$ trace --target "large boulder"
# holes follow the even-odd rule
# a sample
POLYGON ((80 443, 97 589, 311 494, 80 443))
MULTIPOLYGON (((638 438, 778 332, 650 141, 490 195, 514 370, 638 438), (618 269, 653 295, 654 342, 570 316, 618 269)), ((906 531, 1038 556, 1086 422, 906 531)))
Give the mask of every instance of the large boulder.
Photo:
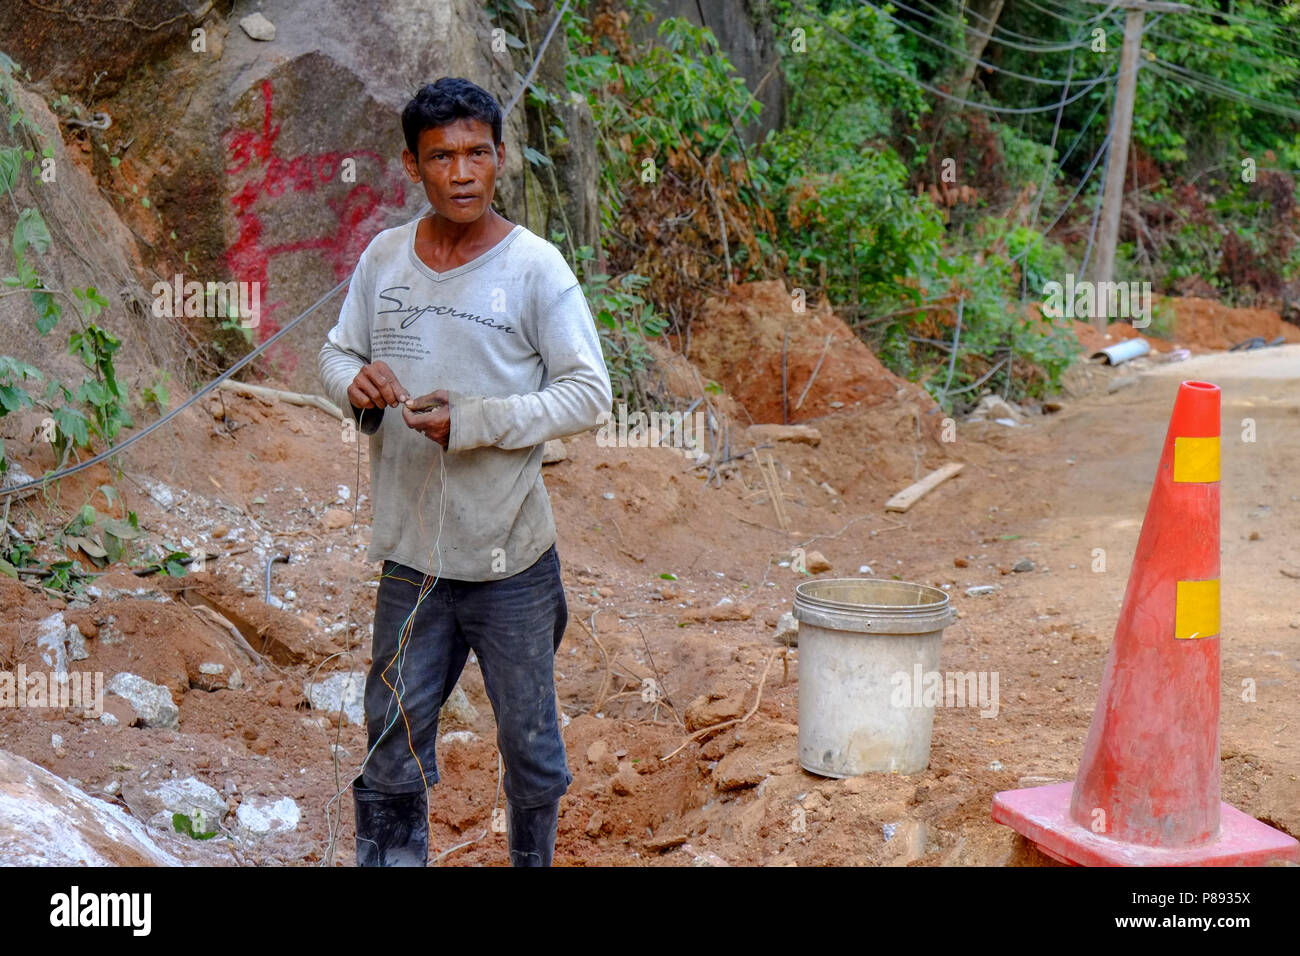
POLYGON ((95 799, 34 763, 5 751, 0 751, 0 866, 181 866, 181 861, 154 843, 144 826, 114 805, 95 799))
MULTIPOLYGON (((252 339, 262 342, 349 274, 373 234, 417 216, 427 199, 401 168, 400 110, 418 87, 445 75, 466 77, 489 90, 505 105, 517 88, 527 54, 494 42, 493 23, 476 0, 395 0, 363 7, 343 0, 261 0, 257 9, 274 28, 274 40, 256 40, 240 27, 231 3, 197 0, 123 0, 93 17, 9 4, 0 15, 0 47, 29 69, 43 96, 53 102, 64 91, 79 97, 83 118, 103 112, 111 121, 107 128, 65 125, 69 153, 114 199, 114 212, 138 239, 138 287, 152 306, 152 282, 182 274, 183 281, 259 283, 260 311, 252 339)), ((286 387, 317 391, 315 355, 343 299, 338 294, 267 355, 286 387)), ((590 156, 591 131, 584 105, 565 101, 562 121, 571 126, 568 147, 575 161, 558 163, 562 188, 583 196, 568 212, 581 239, 594 232, 594 169, 577 161, 590 156)), ((528 124, 522 107, 505 121, 506 169, 498 181, 497 206, 508 217, 546 236, 550 215, 529 217, 524 204, 528 124)), ((159 329, 184 325, 195 339, 214 341, 228 355, 245 349, 242 330, 221 327, 221 316, 156 318, 149 309, 143 319, 159 329)), ((563 31, 546 54, 549 75, 563 76, 563 31)))

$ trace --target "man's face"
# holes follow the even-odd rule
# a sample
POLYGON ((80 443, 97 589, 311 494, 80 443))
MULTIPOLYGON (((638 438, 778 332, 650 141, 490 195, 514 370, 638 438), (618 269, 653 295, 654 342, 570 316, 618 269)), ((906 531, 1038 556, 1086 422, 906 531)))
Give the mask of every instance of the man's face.
POLYGON ((505 166, 504 142, 493 147, 491 127, 483 121, 462 117, 447 125, 425 129, 418 137, 418 159, 407 149, 403 149, 403 163, 412 182, 422 182, 429 202, 438 215, 457 223, 470 223, 480 218, 488 210, 494 194, 496 176, 505 166))

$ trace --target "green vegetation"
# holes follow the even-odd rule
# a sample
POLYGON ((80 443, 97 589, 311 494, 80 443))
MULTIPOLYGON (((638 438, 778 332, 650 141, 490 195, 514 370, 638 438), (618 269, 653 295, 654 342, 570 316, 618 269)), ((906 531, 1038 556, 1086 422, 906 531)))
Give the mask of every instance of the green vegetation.
MULTIPOLYGON (((1008 5, 918 1, 895 5, 847 0, 768 0, 788 98, 785 125, 749 147, 740 133, 756 121, 760 109, 707 30, 678 19, 655 23, 644 1, 612 7, 593 1, 576 3, 566 23, 570 53, 567 86, 585 96, 597 124, 605 269, 640 289, 633 302, 604 299, 605 325, 653 312, 667 317, 666 332, 680 333, 702 298, 734 281, 777 277, 834 307, 896 372, 922 384, 948 408, 965 407, 987 388, 1020 399, 1048 392, 1077 352, 1072 333, 1038 314, 1044 283, 1083 273, 1091 257, 1124 13, 1077 0, 1008 5)), ((1148 16, 1115 279, 1152 282, 1156 294, 1213 294, 1231 304, 1300 301, 1294 175, 1300 163, 1300 109, 1289 94, 1300 80, 1299 4, 1234 3, 1230 12, 1200 0, 1191 14, 1148 16)), ((1171 316, 1158 309, 1156 331, 1169 335, 1171 316)), ((621 286, 611 278, 595 294, 621 286)))
MULTIPOLYGON (((69 385, 10 355, 0 355, 0 418, 23 409, 42 408, 48 413, 37 432, 51 447, 58 468, 62 468, 78 448, 93 452, 96 443, 109 448, 122 429, 133 426, 127 389, 116 373, 113 357, 122 343, 94 321, 110 303, 95 287, 60 289, 49 285, 41 275, 40 260, 50 251, 54 240, 38 208, 20 205, 17 189, 25 183, 32 191, 46 188, 34 145, 44 140, 41 130, 24 115, 13 92, 15 63, 0 52, 0 105, 6 109, 8 134, 21 145, 0 145, 0 189, 16 215, 11 241, 14 275, 0 275, 0 282, 14 294, 25 294, 33 309, 34 327, 40 336, 50 335, 64 316, 67 303, 78 326, 69 332, 67 349, 87 370, 80 382, 69 385)), ((99 514, 88 502, 53 537, 54 548, 72 548, 86 555, 94 566, 101 568, 124 558, 138 564, 134 542, 142 536, 134 511, 122 519, 99 514)), ((79 560, 57 560, 42 566, 36 561, 34 545, 0 525, 0 572, 16 578, 20 568, 38 572, 45 589, 70 595, 78 594, 91 577, 79 560)), ((183 560, 190 556, 165 542, 156 570, 175 575, 187 573, 183 560)), ((142 392, 144 402, 167 404, 166 373, 142 392)), ((98 487, 111 506, 118 491, 109 484, 98 487)), ((11 467, 0 438, 0 476, 11 467)), ((7 523, 9 510, 7 498, 1 515, 7 523)), ((53 152, 45 146, 41 160, 49 159, 53 152)))

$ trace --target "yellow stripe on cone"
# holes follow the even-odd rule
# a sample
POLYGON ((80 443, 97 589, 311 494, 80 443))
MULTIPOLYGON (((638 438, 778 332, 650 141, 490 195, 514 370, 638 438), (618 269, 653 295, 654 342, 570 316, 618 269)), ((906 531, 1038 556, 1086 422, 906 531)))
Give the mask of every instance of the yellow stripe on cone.
POLYGON ((1173 481, 1178 482, 1202 483, 1209 482, 1218 482, 1220 478, 1220 440, 1219 436, 1207 437, 1179 437, 1174 440, 1174 458, 1173 481))
POLYGON ((1220 632, 1220 583, 1218 579, 1197 581, 1177 581, 1175 624, 1175 639, 1196 639, 1217 636, 1220 632))

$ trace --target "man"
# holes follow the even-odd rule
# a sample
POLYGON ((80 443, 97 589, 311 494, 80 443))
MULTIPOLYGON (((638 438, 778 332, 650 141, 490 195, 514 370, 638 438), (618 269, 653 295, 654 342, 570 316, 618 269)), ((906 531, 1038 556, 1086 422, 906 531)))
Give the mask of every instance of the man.
POLYGON ((505 164, 501 108, 489 93, 464 79, 444 78, 419 90, 402 112, 404 168, 413 183, 422 183, 432 209, 430 215, 377 234, 360 257, 338 321, 319 354, 319 372, 327 392, 370 437, 371 492, 374 514, 369 561, 383 560, 365 697, 369 753, 352 786, 356 813, 358 865, 427 865, 427 788, 438 781, 435 753, 439 711, 453 690, 471 650, 476 654, 496 719, 498 748, 504 759, 508 844, 512 865, 550 866, 555 844, 559 800, 572 781, 558 724, 553 666, 567 620, 552 511, 540 470, 544 442, 592 428, 611 410, 612 394, 597 331, 577 279, 556 247, 492 210, 495 181, 505 164))

